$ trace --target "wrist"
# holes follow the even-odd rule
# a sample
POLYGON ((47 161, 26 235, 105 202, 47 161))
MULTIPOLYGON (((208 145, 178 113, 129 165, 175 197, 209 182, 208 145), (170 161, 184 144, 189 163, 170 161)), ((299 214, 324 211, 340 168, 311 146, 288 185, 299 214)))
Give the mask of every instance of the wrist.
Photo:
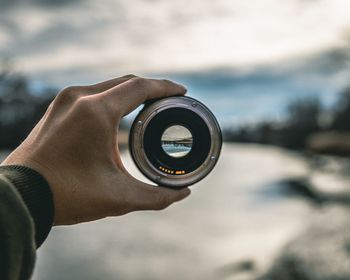
POLYGON ((35 240, 38 248, 43 242, 49 233, 52 226, 54 214, 53 196, 50 188, 45 178, 36 171, 28 167, 19 165, 5 165, 0 167, 0 171, 14 186, 21 196, 30 213, 35 225, 35 240))

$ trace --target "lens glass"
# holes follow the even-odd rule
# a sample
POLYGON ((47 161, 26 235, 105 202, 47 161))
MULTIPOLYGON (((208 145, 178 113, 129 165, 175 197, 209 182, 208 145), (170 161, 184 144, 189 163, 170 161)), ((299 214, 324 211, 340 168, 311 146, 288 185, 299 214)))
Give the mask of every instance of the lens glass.
POLYGON ((185 127, 181 125, 173 125, 164 130, 161 139, 161 143, 162 147, 166 154, 172 157, 177 158, 183 157, 187 155, 191 151, 193 143, 193 137, 190 131, 185 127))

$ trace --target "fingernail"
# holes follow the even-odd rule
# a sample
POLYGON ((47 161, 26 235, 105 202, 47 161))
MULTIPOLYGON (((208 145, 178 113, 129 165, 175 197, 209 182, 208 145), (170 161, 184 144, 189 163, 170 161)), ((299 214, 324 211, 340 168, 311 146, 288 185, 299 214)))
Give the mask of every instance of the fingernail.
POLYGON ((184 92, 187 92, 187 88, 183 85, 178 83, 177 84, 179 87, 183 88, 184 92))

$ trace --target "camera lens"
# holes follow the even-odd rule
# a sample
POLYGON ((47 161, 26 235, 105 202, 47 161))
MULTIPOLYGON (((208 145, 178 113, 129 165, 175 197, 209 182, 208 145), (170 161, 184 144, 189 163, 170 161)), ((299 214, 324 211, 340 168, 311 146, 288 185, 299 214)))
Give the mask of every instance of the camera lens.
POLYGON ((129 138, 130 151, 133 159, 138 168, 146 177, 160 185, 175 188, 179 188, 194 184, 208 175, 215 165, 219 156, 222 144, 221 130, 214 116, 207 107, 198 101, 192 98, 181 96, 177 96, 156 100, 146 103, 144 107, 135 119, 131 129, 129 138))

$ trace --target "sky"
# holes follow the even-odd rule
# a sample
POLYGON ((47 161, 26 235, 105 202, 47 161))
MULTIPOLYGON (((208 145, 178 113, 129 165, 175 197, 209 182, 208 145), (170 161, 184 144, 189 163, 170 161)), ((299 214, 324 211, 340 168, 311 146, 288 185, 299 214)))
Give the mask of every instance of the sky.
POLYGON ((174 125, 169 127, 163 132, 162 137, 162 141, 169 141, 178 140, 178 139, 182 140, 186 138, 191 138, 192 136, 191 132, 185 127, 180 125, 174 125))
MULTIPOLYGON (((345 84, 344 71, 350 67, 339 62, 339 58, 335 57, 334 63, 339 66, 325 74, 319 61, 327 60, 332 52, 341 53, 346 61, 350 37, 350 2, 346 0, 261 0, 257 1, 241 0, 183 0, 171 1, 149 0, 105 0, 101 1, 87 0, 0 0, 0 58, 10 58, 16 69, 32 78, 35 82, 52 84, 61 87, 72 84, 86 84, 129 73, 148 76, 173 77, 186 82, 195 95, 213 104, 214 110, 219 113, 221 119, 226 118, 226 113, 214 104, 221 101, 224 105, 232 103, 232 98, 227 102, 220 97, 231 95, 227 91, 238 89, 234 86, 225 88, 217 83, 215 90, 219 92, 220 98, 211 98, 205 93, 201 94, 198 89, 206 92, 205 81, 225 77, 240 84, 245 81, 250 90, 255 92, 266 83, 263 76, 276 77, 271 84, 271 92, 280 83, 279 76, 290 77, 290 81, 274 91, 286 88, 295 90, 294 83, 303 84, 299 93, 303 92, 317 81, 327 79, 334 87, 325 91, 337 91, 345 84), (310 80, 306 80, 302 78, 305 71, 310 80), (255 79, 252 84, 250 78, 255 79)), ((269 108, 280 108, 282 103, 277 103, 269 108)), ((275 94, 265 94, 268 101, 275 94)), ((319 87, 315 85, 311 90, 318 91, 319 87)), ((250 96, 247 92, 241 101, 250 96)), ((248 91, 246 87, 238 95, 248 91)))

